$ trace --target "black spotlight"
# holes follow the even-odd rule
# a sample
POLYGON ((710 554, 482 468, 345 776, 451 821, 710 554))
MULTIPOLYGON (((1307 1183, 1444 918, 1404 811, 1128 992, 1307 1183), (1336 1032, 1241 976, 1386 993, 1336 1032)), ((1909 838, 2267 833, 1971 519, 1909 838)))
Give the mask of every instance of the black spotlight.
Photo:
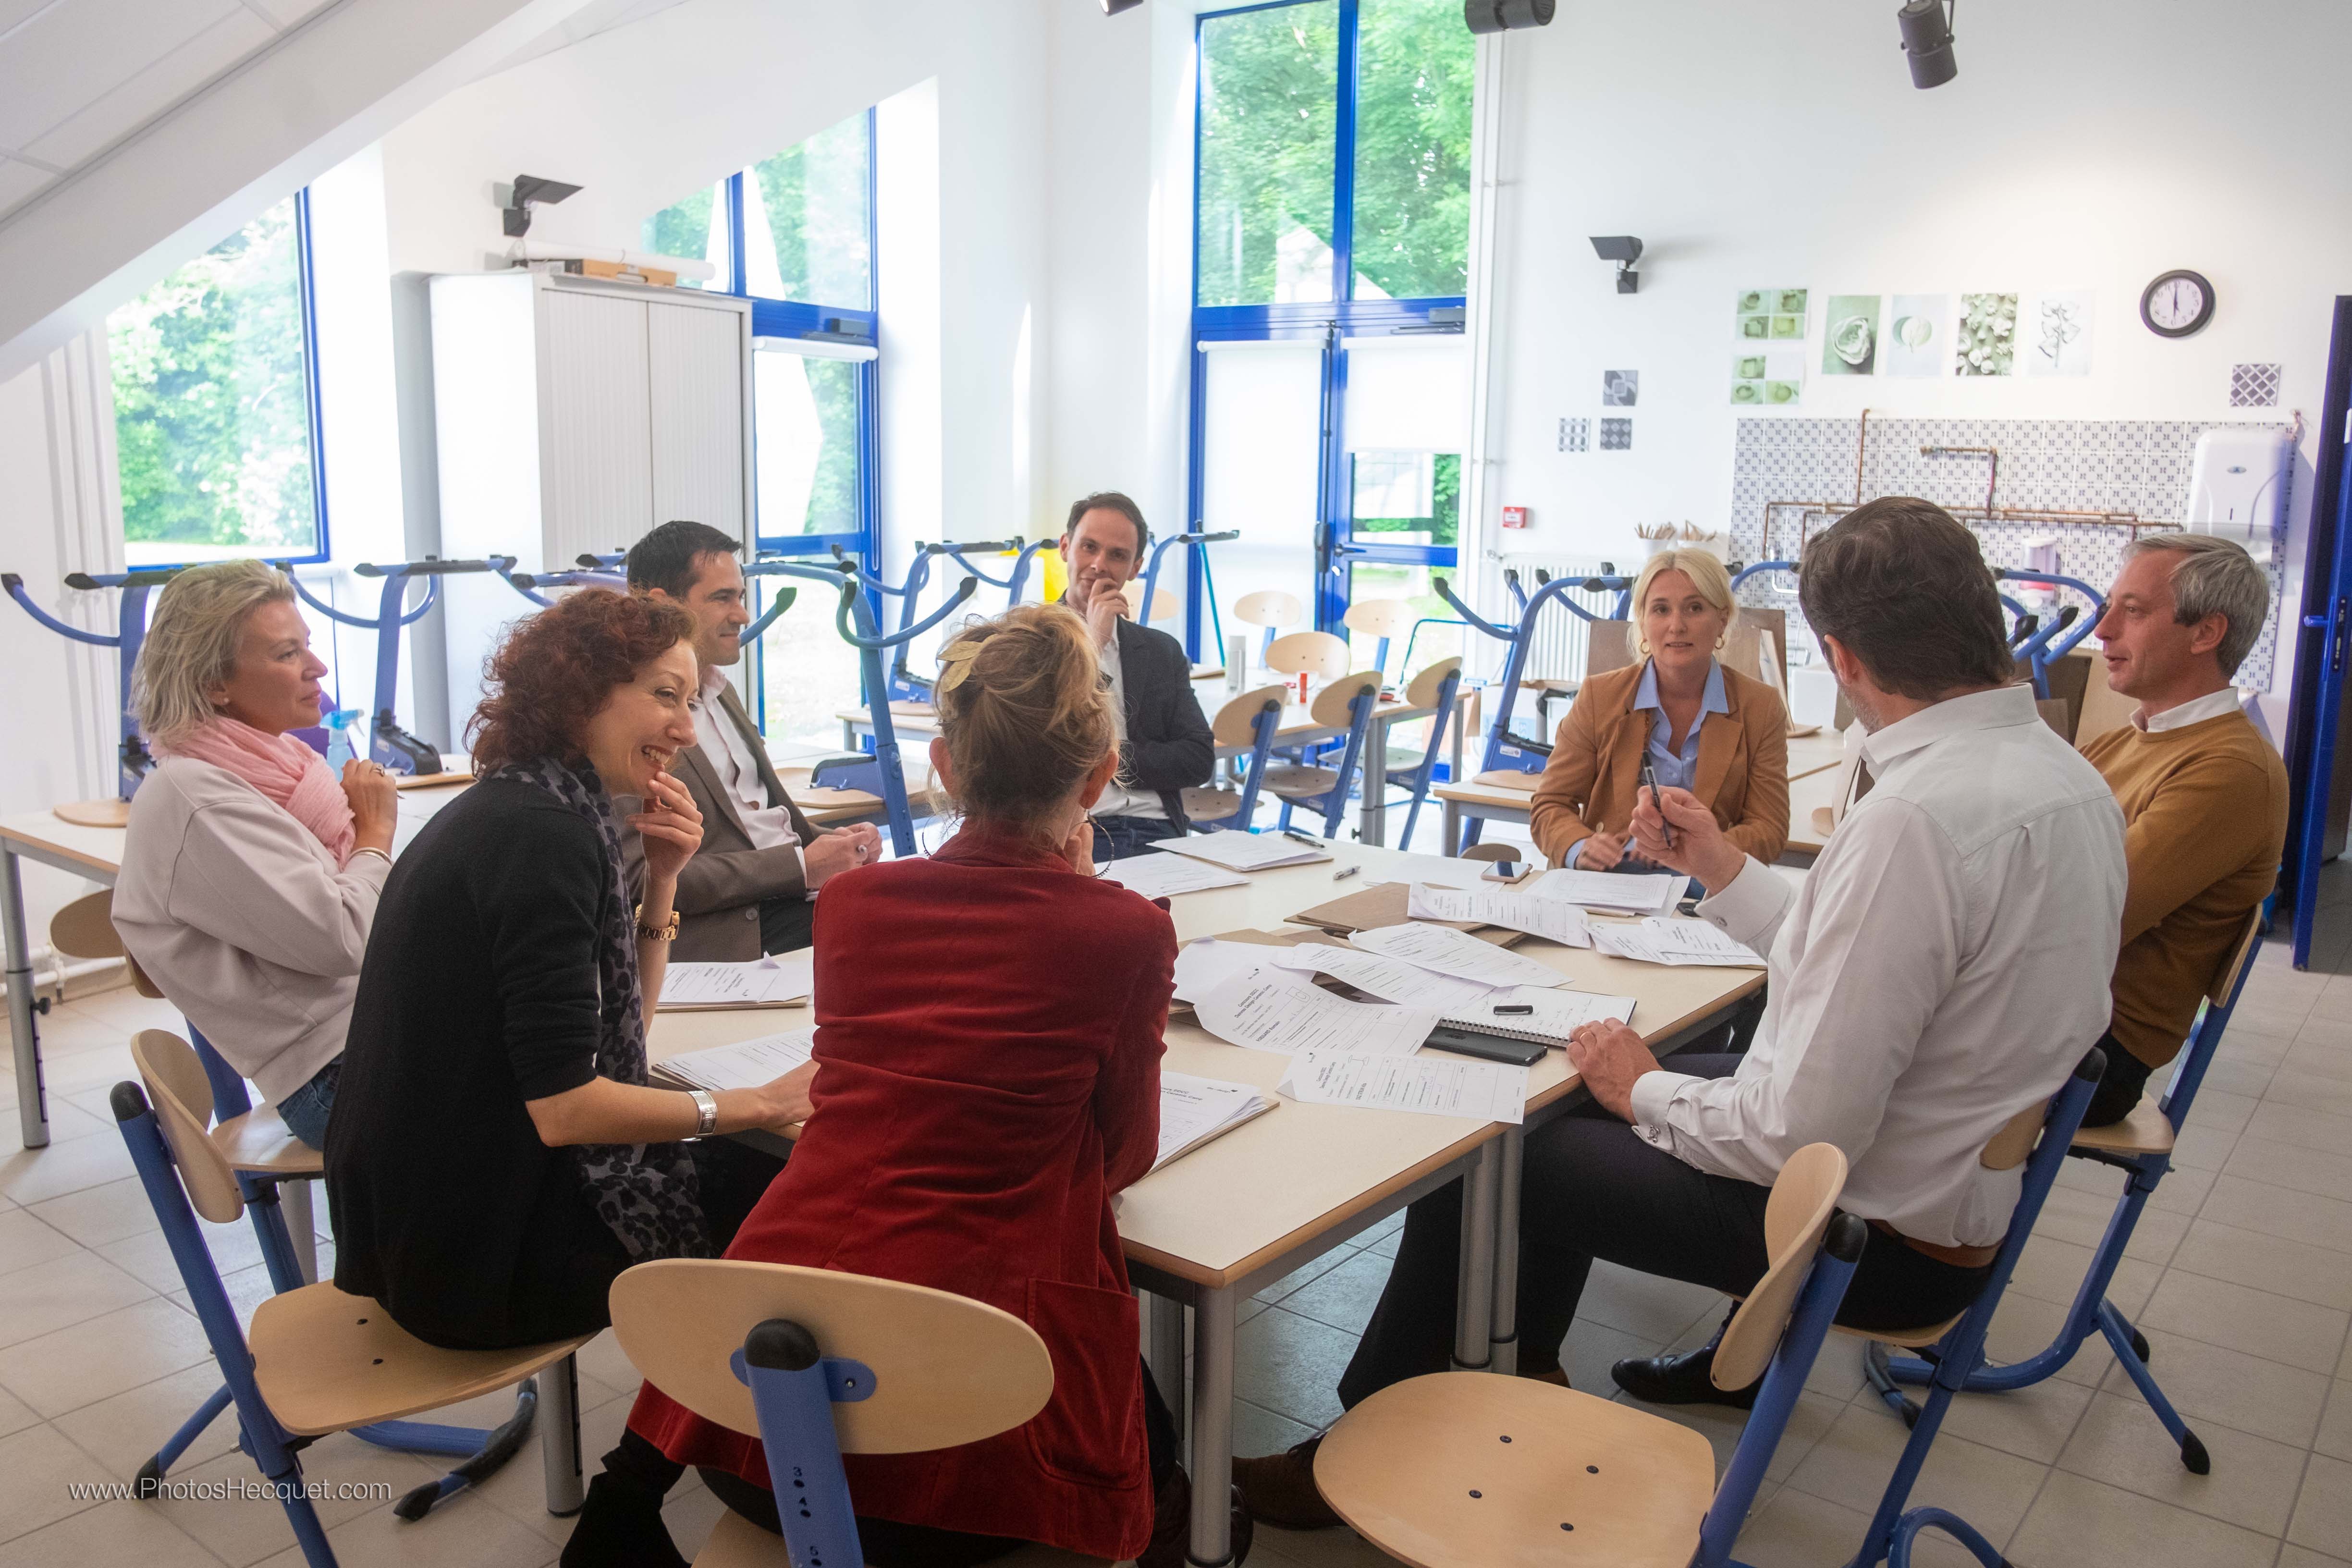
POLYGON ((1957 74, 1951 17, 1956 13, 1957 0, 1949 0, 1950 9, 1948 14, 1946 0, 1906 0, 1898 12, 1898 24, 1915 89, 1932 89, 1952 80, 1957 74))
POLYGON ((1633 236, 1590 237, 1599 258, 1618 263, 1617 291, 1625 294, 1638 293, 1640 275, 1634 268, 1643 250, 1643 240, 1633 236))
POLYGON ((509 198, 501 208, 503 232, 512 238, 527 234, 531 225, 531 208, 536 205, 552 205, 560 203, 580 191, 580 185, 525 174, 517 176, 509 191, 509 198))
POLYGON ((1142 4, 1144 0, 1099 0, 1105 16, 1114 16, 1137 7, 1142 4))
POLYGON ((1545 26, 1553 21, 1558 0, 1465 0, 1465 22, 1473 34, 1484 34, 1545 26))

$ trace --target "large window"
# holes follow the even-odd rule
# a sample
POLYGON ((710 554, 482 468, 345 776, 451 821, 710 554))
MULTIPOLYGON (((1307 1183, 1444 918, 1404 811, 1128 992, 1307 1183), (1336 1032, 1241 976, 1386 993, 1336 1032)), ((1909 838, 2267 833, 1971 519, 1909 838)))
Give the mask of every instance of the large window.
MULTIPOLYGON (((873 570, 878 321, 874 279, 874 119, 871 110, 856 114, 646 218, 640 237, 646 250, 709 260, 719 274, 707 287, 746 296, 752 301, 756 542, 762 554, 823 555, 837 545, 873 570)), ((763 730, 773 739, 839 740, 834 711, 857 700, 856 655, 834 633, 831 600, 814 584, 800 583, 801 603, 763 635, 758 652, 758 707, 763 730)), ((755 597, 763 606, 770 584, 787 580, 755 578, 755 597)))
POLYGON ((251 556, 317 562, 327 554, 326 515, 320 467, 306 200, 299 195, 281 202, 110 316, 108 326, 127 563, 134 567, 251 556))
MULTIPOLYGON (((1474 43, 1455 0, 1285 0, 1201 16, 1197 26, 1198 127, 1192 513, 1208 531, 1241 532, 1216 558, 1218 607, 1254 589, 1281 587, 1312 605, 1312 624, 1338 632, 1350 598, 1408 598, 1432 618, 1448 615, 1428 584, 1432 573, 1456 566, 1469 389, 1461 333, 1467 273, 1474 43)), ((1188 583, 1187 632, 1197 655, 1208 589, 1195 567, 1188 583)), ((1440 631, 1415 644, 1414 664, 1455 649, 1440 631)))

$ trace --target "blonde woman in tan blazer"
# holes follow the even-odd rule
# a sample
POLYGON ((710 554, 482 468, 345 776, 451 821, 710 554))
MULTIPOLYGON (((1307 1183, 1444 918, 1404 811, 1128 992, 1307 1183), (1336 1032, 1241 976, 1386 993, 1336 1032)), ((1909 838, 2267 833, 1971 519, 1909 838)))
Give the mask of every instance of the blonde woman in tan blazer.
POLYGON ((1597 870, 1649 868, 1628 855, 1630 826, 1645 752, 1659 785, 1686 788, 1709 806, 1733 843, 1768 865, 1786 847, 1789 806, 1785 708, 1770 687, 1724 668, 1717 658, 1737 611, 1722 562, 1706 552, 1684 551, 1654 555, 1638 578, 1633 601, 1640 663, 1586 679, 1557 733, 1553 753, 1532 799, 1531 824, 1536 846, 1553 866, 1597 870))

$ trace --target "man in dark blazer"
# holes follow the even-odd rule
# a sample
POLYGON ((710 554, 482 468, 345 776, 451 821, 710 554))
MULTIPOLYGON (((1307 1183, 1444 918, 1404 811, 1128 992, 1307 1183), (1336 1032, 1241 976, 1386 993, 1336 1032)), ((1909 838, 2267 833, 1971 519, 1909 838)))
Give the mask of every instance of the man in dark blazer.
POLYGON ((632 591, 678 604, 694 616, 701 685, 690 702, 698 742, 678 753, 672 771, 688 789, 703 819, 703 843, 680 873, 675 903, 681 921, 671 956, 680 962, 747 961, 810 945, 815 892, 830 876, 879 858, 880 833, 872 824, 856 824, 820 835, 786 795, 758 733, 723 671, 740 659, 740 631, 751 620, 745 578, 735 558, 740 542, 698 521, 673 521, 655 528, 626 554, 626 573, 632 591))
POLYGON ((1097 863, 1145 852, 1155 841, 1184 836, 1190 827, 1181 800, 1183 788, 1207 784, 1214 767, 1213 732, 1192 689, 1191 660, 1175 638, 1138 624, 1122 590, 1141 571, 1150 535, 1139 506, 1123 493, 1100 491, 1074 502, 1059 547, 1069 575, 1063 603, 1085 617, 1115 698, 1121 769, 1093 810, 1097 863))

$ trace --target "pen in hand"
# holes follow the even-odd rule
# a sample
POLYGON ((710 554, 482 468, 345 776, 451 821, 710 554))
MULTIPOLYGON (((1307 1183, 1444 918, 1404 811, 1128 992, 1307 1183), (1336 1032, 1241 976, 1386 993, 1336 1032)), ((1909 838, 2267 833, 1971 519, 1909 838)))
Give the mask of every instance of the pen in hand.
POLYGON ((1663 839, 1668 849, 1675 847, 1674 831, 1665 818, 1653 765, 1646 750, 1640 762, 1640 784, 1649 790, 1652 805, 1659 812, 1663 839))

